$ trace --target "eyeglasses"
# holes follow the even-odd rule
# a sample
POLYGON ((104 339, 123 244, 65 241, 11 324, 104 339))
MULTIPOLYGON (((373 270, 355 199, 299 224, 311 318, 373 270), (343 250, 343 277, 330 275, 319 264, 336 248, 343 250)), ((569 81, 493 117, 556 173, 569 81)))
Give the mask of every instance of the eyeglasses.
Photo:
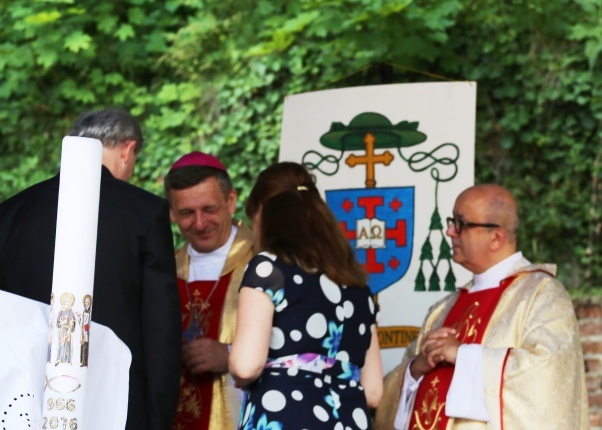
POLYGON ((451 217, 447 217, 447 222, 448 228, 452 224, 454 225, 454 229, 459 236, 464 228, 480 227, 491 228, 499 228, 501 225, 490 223, 475 223, 463 221, 463 220, 451 217))

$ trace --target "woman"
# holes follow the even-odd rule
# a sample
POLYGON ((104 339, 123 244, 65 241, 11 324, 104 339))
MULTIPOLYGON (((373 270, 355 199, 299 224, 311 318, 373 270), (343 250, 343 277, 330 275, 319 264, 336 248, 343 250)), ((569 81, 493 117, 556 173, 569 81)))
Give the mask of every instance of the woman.
POLYGON ((246 212, 251 220, 261 247, 264 251, 250 261, 241 285, 236 330, 229 361, 229 370, 239 386, 247 388, 239 422, 239 429, 371 429, 368 407, 375 408, 380 400, 383 388, 381 362, 375 326, 375 306, 362 268, 356 261, 352 250, 332 213, 324 202, 305 168, 296 163, 284 162, 270 166, 260 174, 247 202, 246 212))

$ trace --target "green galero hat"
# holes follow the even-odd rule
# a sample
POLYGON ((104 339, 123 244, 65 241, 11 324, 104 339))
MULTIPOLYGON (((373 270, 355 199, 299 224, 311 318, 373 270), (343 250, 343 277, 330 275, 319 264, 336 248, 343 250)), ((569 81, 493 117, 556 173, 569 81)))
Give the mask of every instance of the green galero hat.
POLYGON ((358 150, 365 149, 364 137, 368 132, 375 136, 374 148, 385 148, 408 147, 416 145, 425 141, 427 137, 425 134, 417 130, 419 123, 415 122, 402 121, 395 125, 390 122, 388 118, 380 114, 372 112, 362 113, 354 117, 347 126, 339 122, 333 122, 329 131, 320 137, 320 143, 324 146, 333 149, 344 150, 358 150))

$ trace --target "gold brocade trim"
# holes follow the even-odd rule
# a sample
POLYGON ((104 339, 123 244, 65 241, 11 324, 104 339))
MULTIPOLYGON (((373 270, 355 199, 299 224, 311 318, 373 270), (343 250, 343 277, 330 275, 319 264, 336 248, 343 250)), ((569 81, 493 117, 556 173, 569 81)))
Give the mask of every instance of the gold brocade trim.
MULTIPOLYGON (((238 229, 236 236, 222 270, 221 276, 232 272, 224 302, 218 335, 218 341, 222 343, 231 343, 234 335, 236 320, 236 313, 238 302, 238 292, 247 264, 255 254, 253 232, 245 225, 239 221, 234 223, 238 229)), ((226 373, 214 377, 212 393, 212 402, 210 414, 209 430, 220 430, 234 428, 236 423, 232 418, 231 411, 238 415, 238 411, 232 411, 229 404, 227 390, 228 384, 226 373)), ((176 266, 179 279, 188 279, 189 256, 187 250, 188 242, 176 252, 176 266)))
POLYGON ((228 273, 232 273, 224 304, 223 315, 233 317, 229 318, 222 318, 218 339, 221 343, 231 343, 234 337, 236 320, 235 316, 237 311, 238 301, 238 291, 247 265, 250 260, 255 254, 253 247, 254 245, 254 240, 252 231, 239 221, 236 225, 238 229, 238 231, 223 268, 221 277, 228 273))
POLYGON ((439 403, 439 391, 437 386, 440 381, 436 376, 431 382, 431 386, 418 410, 414 411, 416 422, 412 428, 412 430, 432 430, 439 429, 439 425, 442 419, 443 409, 446 403, 444 402, 439 403))
POLYGON ((196 421, 200 418, 202 411, 202 402, 195 385, 193 384, 182 375, 180 377, 181 397, 178 406, 178 417, 184 421, 196 421))
POLYGON ((473 343, 478 337, 478 331, 477 327, 481 324, 482 321, 481 317, 477 317, 476 314, 481 304, 477 301, 467 308, 455 327, 458 332, 458 340, 462 343, 473 343))

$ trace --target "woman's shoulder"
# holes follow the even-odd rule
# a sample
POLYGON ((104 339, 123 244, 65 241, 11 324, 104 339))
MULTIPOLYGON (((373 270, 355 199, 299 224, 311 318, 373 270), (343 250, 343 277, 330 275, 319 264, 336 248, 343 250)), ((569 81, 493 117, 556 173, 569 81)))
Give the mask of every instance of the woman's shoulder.
POLYGON ((295 265, 291 265, 279 258, 274 254, 264 251, 256 255, 250 260, 246 270, 246 274, 257 276, 261 278, 278 279, 284 280, 286 278, 294 276, 300 269, 295 265))
POLYGON ((371 290, 369 286, 365 285, 366 286, 343 286, 342 289, 344 292, 345 296, 354 301, 361 301, 369 304, 370 308, 374 309, 375 304, 374 299, 374 295, 371 290))
POLYGON ((249 264, 253 264, 251 263, 257 264, 265 261, 274 263, 277 259, 277 256, 268 252, 263 251, 257 254, 250 260, 249 264))
POLYGON ((304 272, 304 270, 298 265, 296 263, 290 264, 281 258, 276 255, 266 251, 262 251, 254 256, 249 263, 250 266, 253 265, 257 266, 262 265, 266 267, 270 267, 277 270, 287 273, 300 272, 304 272))

